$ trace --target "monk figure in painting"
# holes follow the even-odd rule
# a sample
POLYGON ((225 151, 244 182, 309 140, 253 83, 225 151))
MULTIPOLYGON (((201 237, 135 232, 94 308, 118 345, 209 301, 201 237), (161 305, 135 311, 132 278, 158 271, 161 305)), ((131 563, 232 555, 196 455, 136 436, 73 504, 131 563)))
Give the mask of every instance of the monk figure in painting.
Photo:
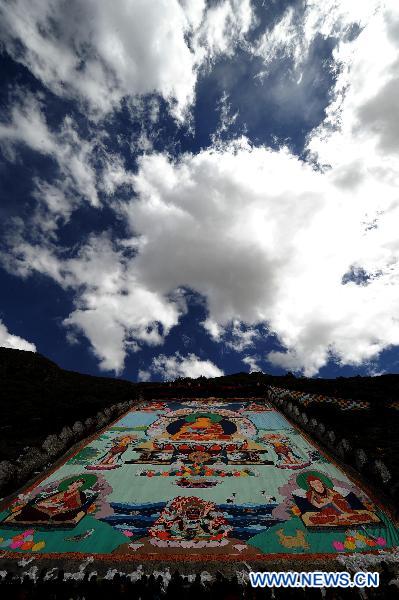
MULTIPOLYGON (((315 472, 302 473, 298 478, 300 484, 306 491, 305 497, 308 504, 302 511, 302 516, 305 524, 309 526, 344 526, 352 524, 360 524, 374 522, 379 522, 378 517, 371 511, 367 510, 354 493, 350 492, 345 496, 334 488, 333 483, 323 474, 315 472)), ((294 496, 295 500, 300 502, 300 498, 294 496)))
POLYGON ((309 475, 306 480, 309 486, 306 496, 309 502, 319 510, 318 514, 310 518, 311 522, 316 524, 327 523, 336 521, 338 516, 342 514, 349 518, 354 513, 349 503, 340 493, 333 489, 328 488, 325 483, 313 475, 309 475))
POLYGON ((60 483, 57 491, 47 495, 40 494, 21 508, 14 511, 11 516, 5 519, 4 523, 23 524, 34 524, 34 523, 47 525, 76 524, 86 513, 88 501, 95 498, 96 494, 88 494, 83 491, 95 483, 96 479, 94 475, 72 477, 60 483))

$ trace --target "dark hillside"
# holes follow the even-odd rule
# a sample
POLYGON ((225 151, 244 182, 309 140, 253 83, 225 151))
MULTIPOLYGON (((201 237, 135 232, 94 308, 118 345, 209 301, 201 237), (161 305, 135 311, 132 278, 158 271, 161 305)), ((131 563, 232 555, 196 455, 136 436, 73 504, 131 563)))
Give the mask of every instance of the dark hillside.
POLYGON ((380 376, 370 377, 364 377, 358 376, 345 378, 341 377, 334 379, 328 379, 297 377, 290 375, 283 377, 269 377, 277 381, 272 385, 280 385, 295 390, 335 397, 348 399, 369 401, 378 405, 385 404, 399 399, 399 375, 395 374, 385 374, 380 376))
POLYGON ((66 371, 41 355, 30 352, 0 348, 0 379, 1 401, 0 440, 0 460, 16 458, 24 446, 37 446, 48 434, 60 432, 65 425, 72 426, 76 421, 91 417, 108 406, 131 399, 135 396, 135 385, 127 381, 97 377, 66 371))

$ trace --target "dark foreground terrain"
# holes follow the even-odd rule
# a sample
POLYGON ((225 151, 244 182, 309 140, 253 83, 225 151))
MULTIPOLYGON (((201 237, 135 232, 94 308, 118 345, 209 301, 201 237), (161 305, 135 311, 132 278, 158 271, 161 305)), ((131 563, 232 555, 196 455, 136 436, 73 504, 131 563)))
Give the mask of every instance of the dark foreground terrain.
POLYGON ((398 588, 395 582, 397 569, 384 563, 380 567, 380 587, 358 590, 354 588, 332 588, 328 589, 306 588, 265 588, 251 588, 246 578, 234 576, 227 578, 218 572, 211 580, 208 573, 198 574, 189 578, 176 571, 169 577, 146 575, 136 578, 117 573, 110 578, 104 579, 99 578, 94 574, 90 577, 85 575, 83 580, 64 579, 64 571, 59 571, 47 580, 44 569, 35 581, 26 575, 22 581, 13 578, 11 573, 0 582, 0 593, 2 598, 13 599, 39 599, 50 598, 54 600, 81 599, 91 600, 114 599, 168 600, 187 599, 196 600, 201 598, 215 600, 272 600, 290 600, 389 600, 397 598, 398 588))
POLYGON ((135 387, 131 382, 90 376, 63 370, 54 363, 39 354, 4 348, 0 348, 0 380, 1 402, 0 437, 0 460, 14 460, 26 446, 39 447, 47 435, 60 432, 64 426, 72 426, 77 420, 81 421, 114 404, 132 399, 135 387))

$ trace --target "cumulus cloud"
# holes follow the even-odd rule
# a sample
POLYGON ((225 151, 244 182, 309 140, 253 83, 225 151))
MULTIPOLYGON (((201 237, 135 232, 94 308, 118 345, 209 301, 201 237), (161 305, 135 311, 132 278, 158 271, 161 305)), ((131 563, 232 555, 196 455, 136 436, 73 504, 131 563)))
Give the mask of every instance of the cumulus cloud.
POLYGON ((142 279, 164 293, 184 285, 196 290, 207 298, 209 313, 208 323, 216 323, 222 326, 236 320, 251 324, 267 321, 270 305, 281 287, 281 270, 295 258, 297 237, 304 234, 327 202, 324 196, 325 177, 284 150, 276 152, 263 147, 251 147, 245 139, 218 150, 207 150, 195 155, 183 155, 177 163, 160 154, 142 157, 134 185, 140 199, 126 205, 125 210, 133 232, 142 239, 142 245, 134 263, 142 279))
MULTIPOLYGON (((194 155, 184 155, 175 163, 162 154, 143 157, 134 184, 140 200, 125 208, 133 231, 145 240, 136 260, 136 266, 144 281, 164 293, 176 286, 186 285, 200 292, 207 300, 209 316, 204 325, 218 338, 220 330, 236 320, 252 325, 265 321, 288 351, 272 351, 267 358, 274 364, 314 375, 332 357, 345 364, 358 364, 378 355, 382 349, 399 342, 399 333, 394 310, 398 300, 396 281, 397 237, 393 218, 397 203, 394 164, 378 153, 385 134, 384 127, 377 132, 370 126, 372 155, 368 160, 362 145, 365 140, 364 131, 351 130, 349 143, 357 147, 364 166, 375 164, 365 177, 358 178, 356 186, 347 185, 349 160, 343 165, 341 150, 345 142, 345 120, 327 140, 326 125, 314 132, 309 141, 309 148, 323 163, 333 150, 338 162, 329 170, 314 169, 283 149, 277 152, 248 145, 245 140, 194 155), (367 271, 375 274, 364 286, 344 278, 349 271, 364 262, 367 271), (380 208, 379 195, 392 214, 385 221, 379 213, 379 228, 370 228, 369 224, 380 208), (341 145, 331 141, 335 136, 341 145)), ((394 76, 394 62, 389 53, 394 42, 388 41, 388 53, 373 53, 372 61, 377 62, 388 78, 394 76)), ((372 27, 364 29, 355 41, 349 42, 355 56, 360 45, 369 45, 374 32, 372 27)), ((387 14, 374 17, 379 26, 386 26, 387 14)), ((359 78, 355 62, 351 62, 350 77, 359 78)), ((373 99, 376 87, 367 83, 373 99)), ((362 62, 363 73, 371 74, 362 62)), ((337 80, 337 91, 343 83, 337 80)), ((344 121, 344 110, 339 117, 344 121)))
POLYGON ((184 300, 176 292, 174 296, 167 298, 147 287, 137 279, 133 265, 129 260, 132 247, 115 247, 107 235, 90 238, 74 258, 64 260, 60 251, 58 256, 56 248, 49 246, 33 245, 21 239, 14 241, 13 252, 3 259, 3 264, 11 270, 24 277, 36 272, 45 274, 53 279, 63 288, 74 292, 76 309, 63 321, 65 326, 83 334, 89 339, 93 351, 100 361, 99 365, 102 370, 113 370, 118 373, 123 369, 126 351, 137 351, 142 343, 152 346, 160 345, 173 326, 177 324, 179 316, 185 312, 184 300))
MULTIPOLYGON (((358 228, 352 230, 352 259, 349 274, 361 272, 367 276, 360 281, 353 277, 345 281, 347 303, 344 312, 340 304, 332 304, 336 294, 331 297, 331 312, 337 320, 332 329, 326 328, 326 319, 308 318, 309 324, 288 353, 274 352, 269 355, 271 362, 287 368, 296 369, 303 367, 303 354, 307 354, 314 366, 310 373, 314 373, 325 364, 330 350, 343 363, 359 364, 377 356, 382 349, 398 343, 398 329, 394 306, 397 301, 399 274, 397 269, 399 245, 396 224, 399 214, 399 198, 397 193, 399 136, 398 124, 399 109, 393 98, 399 82, 399 39, 398 35, 399 15, 397 3, 389 2, 365 2, 359 14, 353 4, 348 20, 354 22, 357 15, 362 28, 357 38, 342 38, 334 52, 334 58, 340 69, 325 121, 309 135, 308 148, 317 162, 325 167, 327 176, 350 197, 345 217, 346 222, 361 207, 363 218, 358 212, 358 228), (327 343, 329 336, 334 342, 327 343)), ((341 229, 348 224, 342 221, 337 228, 339 247, 342 247, 341 229)), ((321 285, 332 279, 328 271, 322 274, 321 285)), ((338 8, 349 7, 344 3, 338 3, 338 8)), ((331 18, 325 17, 326 24, 331 18)))
POLYGON ((398 106, 395 101, 399 84, 399 37, 395 32, 399 25, 399 13, 396 3, 385 2, 385 8, 378 10, 354 41, 342 40, 335 49, 334 57, 341 70, 332 94, 333 100, 328 107, 325 121, 310 135, 309 148, 316 156, 320 163, 334 167, 337 179, 341 178, 342 185, 354 186, 362 179, 370 176, 372 183, 377 176, 379 182, 392 182, 391 178, 395 175, 395 159, 399 150, 398 106), (379 52, 374 52, 377 45, 379 52))
POLYGON ((242 362, 247 365, 248 365, 250 374, 251 373, 256 372, 262 372, 262 370, 259 365, 258 363, 259 361, 259 357, 255 356, 245 356, 242 358, 242 362))
POLYGON ((72 285, 78 292, 77 309, 66 322, 81 328, 90 340, 104 367, 120 369, 131 330, 133 339, 160 343, 165 336, 147 332, 148 323, 162 322, 165 334, 177 321, 183 309, 169 299, 176 289, 191 288, 206 298, 209 315, 205 325, 216 333, 230 328, 235 328, 241 350, 254 339, 234 323, 241 322, 250 327, 265 322, 288 352, 270 352, 270 362, 291 369, 303 369, 308 376, 316 373, 332 355, 342 362, 356 364, 377 355, 382 348, 399 342, 399 329, 394 318, 399 290, 390 283, 393 273, 372 279, 366 286, 350 281, 342 285, 343 277, 360 257, 366 239, 373 239, 374 231, 364 225, 364 208, 360 200, 366 191, 363 186, 355 193, 336 185, 334 172, 323 173, 302 162, 286 150, 274 151, 263 147, 255 148, 244 142, 181 157, 177 162, 161 154, 143 156, 133 183, 139 198, 124 205, 123 211, 131 227, 136 254, 130 258, 106 247, 104 240, 93 240, 89 254, 86 250, 73 260, 55 262, 52 255, 21 244, 14 249, 22 270, 36 269, 49 274, 63 285, 72 285))
POLYGON ((10 99, 11 110, 2 112, 0 119, 0 146, 4 157, 13 163, 19 160, 19 149, 23 146, 52 160, 55 166, 50 180, 38 177, 34 177, 32 197, 36 200, 36 207, 31 213, 32 224, 37 232, 41 231, 45 237, 55 238, 59 227, 69 221, 73 212, 85 203, 94 208, 100 208, 105 196, 109 200, 121 186, 131 186, 132 176, 125 168, 122 157, 106 150, 102 138, 104 131, 96 130, 85 138, 80 135, 77 123, 68 115, 61 120, 57 127, 50 127, 46 118, 46 106, 40 95, 22 94, 22 90, 15 90, 10 99))
POLYGON ((36 347, 35 345, 16 335, 11 334, 8 330, 4 324, 0 319, 0 346, 2 347, 27 351, 36 352, 36 347))
POLYGON ((0 145, 4 156, 11 161, 18 161, 18 149, 22 145, 54 161, 56 168, 54 177, 51 182, 40 178, 35 178, 33 195, 37 202, 37 210, 34 217, 35 225, 49 235, 56 230, 59 225, 68 221, 73 211, 84 200, 94 207, 98 207, 100 202, 97 187, 97 176, 93 161, 93 143, 80 137, 72 118, 68 116, 62 121, 58 130, 52 130, 48 125, 45 115, 45 108, 40 99, 31 94, 24 94, 18 92, 11 98, 12 106, 9 113, 3 114, 0 123, 0 145))
POLYGON ((166 356, 165 354, 161 354, 153 359, 149 369, 139 371, 139 380, 144 381, 149 381, 153 375, 160 375, 165 380, 173 380, 179 377, 197 378, 201 376, 209 378, 223 376, 224 372, 209 360, 202 360, 196 355, 191 353, 184 357, 178 351, 174 355, 166 356))
POLYGON ((265 71, 261 75, 266 73, 270 63, 279 58, 292 58, 295 70, 300 72, 301 68, 306 61, 312 44, 317 37, 343 39, 352 37, 355 28, 360 29, 368 24, 377 10, 381 7, 381 0, 364 0, 360 3, 350 2, 346 0, 325 0, 322 4, 316 0, 311 0, 303 4, 288 6, 280 18, 271 27, 266 29, 249 48, 253 54, 262 58, 265 66, 265 71))
MULTIPOLYGON (((76 308, 64 323, 86 334, 103 368, 121 370, 126 352, 143 344, 160 344, 186 310, 183 289, 196 290, 206 301, 208 315, 203 325, 214 339, 242 352, 256 343, 257 326, 264 323, 283 348, 269 353, 266 358, 274 365, 314 375, 331 359, 343 364, 359 365, 375 360, 383 349, 399 344, 399 327, 396 315, 399 298, 398 184, 399 116, 395 99, 399 75, 399 12, 395 3, 387 2, 379 8, 374 2, 352 4, 348 12, 348 2, 310 3, 300 30, 305 50, 318 31, 326 37, 336 34, 338 41, 334 53, 337 75, 325 121, 308 136, 306 160, 293 155, 287 148, 256 147, 243 138, 177 157, 150 151, 139 159, 137 172, 126 174, 123 164, 110 165, 103 186, 112 194, 127 177, 137 196, 114 204, 120 218, 124 219, 130 235, 112 244, 108 236, 92 236, 73 258, 65 259, 60 250, 49 245, 33 246, 25 240, 14 240, 8 267, 25 276, 33 271, 46 273, 63 286, 74 291, 76 308), (349 35, 354 22, 360 25, 357 35, 349 35)), ((197 365, 196 355, 159 356, 150 368, 141 370, 142 379, 157 373, 170 378, 187 373, 185 364, 197 365)), ((206 19, 194 2, 183 2, 189 24, 201 28, 206 19)), ((207 45, 215 51, 229 52, 216 39, 207 45)), ((280 43, 277 31, 269 53, 271 57, 280 43)), ((296 43, 287 22, 288 45, 296 43)), ((8 138, 12 137, 8 124, 4 126, 8 138)), ((229 39, 240 39, 237 30, 229 39)), ((252 357, 244 357, 251 369, 252 357)), ((43 121, 38 120, 39 131, 43 131, 43 121)), ((292 21, 292 12, 283 18, 292 21)), ((12 131, 19 128, 16 118, 12 131)))
POLYGON ((157 93, 164 97, 176 118, 182 120, 193 101, 198 70, 204 60, 217 53, 230 52, 233 45, 251 27, 252 11, 249 0, 225 0, 208 9, 204 0, 120 0, 116 3, 109 0, 101 2, 94 0, 50 0, 44 3, 39 0, 15 0, 3 4, 0 10, 0 34, 5 48, 12 57, 29 68, 32 73, 57 95, 75 99, 91 109, 92 116, 101 116, 114 108, 124 97, 157 93))

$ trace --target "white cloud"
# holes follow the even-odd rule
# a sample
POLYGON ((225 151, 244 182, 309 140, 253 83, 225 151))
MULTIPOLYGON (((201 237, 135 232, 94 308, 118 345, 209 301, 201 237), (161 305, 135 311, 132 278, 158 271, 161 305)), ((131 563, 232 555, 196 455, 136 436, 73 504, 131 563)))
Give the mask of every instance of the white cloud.
POLYGON ((176 164, 163 155, 146 156, 141 159, 134 186, 140 199, 127 205, 126 210, 133 231, 142 237, 142 245, 135 262, 140 278, 165 293, 176 287, 187 286, 200 292, 208 301, 209 317, 208 322, 223 326, 235 320, 254 324, 268 319, 269 306, 281 286, 279 271, 290 260, 294 260, 297 236, 311 227, 311 220, 325 207, 326 201, 324 197, 325 182, 323 176, 285 151, 274 152, 265 148, 251 148, 244 140, 239 144, 229 145, 217 151, 207 150, 196 155, 184 154, 176 164))
POLYGON ((24 277, 36 272, 46 274, 64 288, 74 291, 76 308, 64 321, 64 325, 81 332, 89 339, 95 355, 100 359, 100 369, 120 372, 123 368, 126 351, 137 351, 140 344, 160 345, 173 326, 177 324, 179 316, 186 310, 183 299, 176 293, 174 297, 166 298, 150 288, 146 287, 138 280, 134 270, 134 265, 129 262, 129 248, 126 256, 124 247, 116 248, 105 234, 97 238, 93 236, 80 250, 75 258, 63 260, 54 247, 39 245, 34 246, 23 240, 14 240, 13 253, 3 259, 6 267, 24 277))
POLYGON ((219 124, 215 132, 211 136, 212 145, 216 146, 221 143, 224 137, 229 131, 229 130, 234 124, 237 119, 238 115, 238 111, 232 115, 231 105, 228 101, 228 96, 226 92, 224 92, 221 97, 218 104, 219 116, 219 124))
POLYGON ((225 0, 206 10, 205 0, 118 0, 118 2, 90 0, 50 0, 46 2, 39 0, 16 0, 2 5, 0 12, 0 34, 5 48, 10 55, 30 69, 32 73, 57 95, 77 99, 90 108, 93 116, 101 116, 115 107, 123 97, 156 93, 164 96, 176 118, 183 119, 194 98, 198 68, 205 58, 222 52, 229 53, 234 45, 247 32, 252 20, 252 11, 249 0, 225 0), (191 36, 193 49, 187 42, 191 36))
MULTIPOLYGON (((285 350, 270 352, 267 358, 272 364, 314 375, 332 357, 340 363, 356 365, 373 361, 384 348, 399 344, 399 323, 396 316, 399 299, 399 241, 396 225, 399 219, 399 142, 397 93, 399 76, 399 13, 394 2, 373 13, 373 3, 346 14, 347 3, 337 1, 336 5, 312 4, 303 27, 305 47, 318 30, 325 36, 335 33, 341 39, 333 55, 339 72, 325 122, 310 134, 307 148, 324 169, 316 169, 283 148, 278 151, 253 146, 244 139, 173 159, 165 153, 141 156, 137 173, 128 175, 116 162, 104 178, 104 187, 112 194, 125 179, 134 187, 138 198, 115 204, 130 228, 131 237, 113 246, 107 237, 92 237, 75 258, 66 260, 51 246, 32 247, 25 241, 15 242, 9 268, 26 275, 33 270, 48 274, 61 285, 74 291, 76 308, 65 323, 79 328, 90 340, 103 368, 121 370, 127 350, 143 343, 160 344, 185 310, 184 299, 175 291, 185 287, 199 292, 207 302, 208 316, 203 325, 216 340, 223 341, 236 322, 241 351, 256 339, 247 333, 264 322, 285 350), (367 273, 364 284, 349 280, 342 284, 345 273, 367 273), (352 22, 359 22, 363 28, 355 39, 347 36, 352 22)), ((199 360, 195 355, 167 357, 161 354, 141 377, 150 372, 172 377, 188 372, 199 360)), ((198 24, 201 18, 193 3, 184 3, 192 11, 190 19, 198 24)), ((45 134, 42 152, 56 152, 45 134)), ((42 121, 33 119, 40 131, 45 131, 42 121)), ((216 38, 209 48, 223 48, 216 38)), ((26 125, 15 120, 13 131, 26 125)), ((27 126, 23 138, 33 137, 27 126)), ((39 135, 30 145, 41 144, 39 135)), ((52 194, 52 202, 62 201, 52 194)))
POLYGON ((73 97, 88 103, 91 109, 101 114, 110 110, 126 95, 151 93, 157 91, 169 100, 176 99, 181 111, 191 102, 195 82, 194 57, 185 43, 184 36, 188 31, 188 24, 177 0, 133 0, 121 0, 117 3, 91 0, 66 2, 54 0, 44 3, 39 0, 19 0, 2 6, 2 34, 7 51, 16 59, 23 63, 47 86, 58 95, 73 97))
POLYGON ((208 333, 213 340, 218 342, 221 340, 223 333, 224 335, 224 330, 219 324, 208 317, 201 323, 201 324, 208 333))
POLYGON ((57 131, 51 131, 45 117, 45 107, 38 97, 28 94, 23 97, 20 91, 12 100, 12 108, 0 123, 0 145, 5 156, 12 161, 18 160, 18 145, 25 145, 34 151, 52 159, 57 166, 54 180, 50 182, 35 177, 33 195, 37 202, 36 213, 32 216, 35 227, 50 236, 55 232, 59 225, 68 221, 72 213, 81 203, 82 199, 94 207, 98 207, 100 203, 97 188, 97 174, 92 162, 95 143, 80 138, 75 124, 69 116, 65 117, 57 131))
POLYGON ((139 370, 139 380, 144 381, 148 381, 152 375, 160 375, 165 380, 173 380, 179 377, 184 377, 197 378, 201 376, 210 378, 222 376, 225 373, 209 360, 202 360, 192 352, 185 357, 178 352, 173 355, 168 356, 161 354, 154 358, 148 370, 139 370))
POLYGON ((211 61, 217 56, 221 54, 232 55, 237 44, 244 44, 246 35, 250 30, 255 22, 252 6, 250 0, 223 0, 225 1, 215 3, 205 12, 201 27, 197 30, 194 43, 197 56, 205 57, 211 61))
POLYGON ((230 348, 238 352, 242 352, 243 350, 254 346, 257 339, 259 339, 261 336, 257 329, 249 328, 244 328, 240 322, 235 320, 232 324, 231 330, 230 331, 231 339, 225 341, 225 345, 230 348))
POLYGON ((138 381, 143 382, 147 382, 151 380, 151 372, 144 369, 139 369, 138 374, 138 381))
POLYGON ((4 324, 0 319, 0 346, 2 347, 27 351, 36 352, 36 346, 33 344, 18 336, 11 334, 8 330, 4 324))
POLYGON ((303 8, 301 4, 297 7, 290 6, 285 11, 280 19, 271 27, 261 34, 251 47, 252 53, 263 58, 266 73, 270 62, 282 57, 289 57, 293 59, 296 70, 300 71, 304 62, 306 62, 312 44, 319 35, 324 38, 335 37, 341 39, 350 37, 353 27, 361 28, 367 25, 375 13, 381 6, 381 0, 362 0, 362 2, 351 2, 347 0, 325 0, 321 3, 316 0, 309 0, 303 8))
MULTIPOLYGON (((139 198, 126 204, 124 210, 135 237, 130 241, 138 254, 130 258, 110 247, 104 239, 95 239, 72 261, 55 260, 51 251, 37 250, 22 243, 14 248, 21 273, 36 269, 75 289, 77 308, 66 322, 79 327, 89 339, 104 368, 121 369, 129 340, 146 343, 160 343, 185 309, 170 297, 175 290, 185 287, 198 291, 206 300, 209 314, 206 324, 215 333, 222 333, 236 321, 251 327, 264 322, 288 351, 270 353, 270 361, 290 369, 303 369, 307 375, 315 374, 331 354, 344 363, 357 364, 376 356, 384 347, 399 343, 399 329, 395 317, 399 296, 394 262, 396 250, 373 245, 391 265, 386 275, 373 278, 366 287, 351 282, 341 285, 342 277, 360 260, 369 240, 374 240, 375 232, 365 226, 364 196, 368 194, 366 180, 355 192, 336 185, 334 171, 323 173, 300 161, 286 150, 274 151, 262 147, 254 148, 242 141, 222 148, 181 156, 177 162, 157 153, 142 157, 133 183, 139 198), (162 335, 153 327, 149 335, 147 327, 156 321, 162 322, 164 331, 162 335)), ((393 186, 390 192, 392 202, 397 193, 393 186)))
POLYGON ((49 181, 35 177, 33 181, 34 187, 32 195, 37 203, 31 214, 32 224, 37 232, 41 231, 45 237, 55 239, 59 227, 68 222, 76 209, 86 202, 94 208, 100 208, 102 203, 101 194, 111 203, 112 197, 121 186, 132 186, 132 174, 126 170, 123 159, 118 155, 106 151, 102 138, 104 131, 97 129, 84 140, 79 134, 77 125, 70 116, 66 116, 59 124, 57 128, 50 128, 46 118, 46 106, 39 96, 28 94, 23 95, 20 90, 13 94, 10 112, 4 112, 0 121, 0 146, 5 157, 11 161, 19 161, 18 146, 23 145, 36 152, 53 160, 56 166, 53 179, 49 181))
POLYGON ((34 151, 50 157, 56 161, 60 175, 71 188, 76 189, 94 206, 98 206, 99 202, 96 187, 96 177, 95 170, 90 163, 92 148, 91 143, 80 138, 72 119, 68 116, 64 119, 59 130, 55 132, 51 131, 46 121, 45 114, 45 108, 37 97, 28 94, 23 100, 20 96, 13 99, 13 105, 7 122, 0 123, 0 141, 4 152, 10 159, 15 158, 15 144, 24 144, 34 151))
MULTIPOLYGON (((140 200, 128 205, 127 212, 133 231, 142 236, 143 245, 135 263, 141 278, 164 294, 176 286, 187 286, 200 292, 207 300, 210 315, 204 324, 215 338, 220 338, 220 331, 235 319, 251 325, 266 321, 288 352, 270 352, 270 362, 292 369, 303 369, 307 375, 315 374, 332 356, 346 364, 358 364, 378 355, 383 348, 399 342, 399 329, 395 316, 399 296, 395 264, 397 259, 395 219, 386 219, 383 234, 366 226, 377 214, 380 204, 376 197, 383 197, 383 203, 395 212, 397 200, 394 165, 378 155, 378 146, 374 145, 371 157, 367 159, 362 148, 364 137, 350 142, 358 146, 364 166, 375 160, 375 167, 357 181, 357 187, 345 185, 341 164, 326 172, 315 171, 284 149, 276 152, 263 148, 251 148, 245 141, 181 157, 176 163, 161 154, 142 157, 135 184, 140 200), (366 269, 380 275, 372 278, 367 286, 340 283, 344 274, 365 260, 366 269), (389 163, 391 180, 385 175, 389 163), (383 238, 391 240, 388 248, 383 238)), ((310 141, 309 148, 328 151, 325 131, 317 130, 310 141)), ((394 64, 387 54, 373 53, 373 61, 378 61, 382 70, 394 64)), ((356 41, 348 43, 372 46, 366 27, 356 41)), ((342 142, 340 128, 334 135, 342 142)))
POLYGON ((256 372, 262 372, 262 370, 258 363, 259 359, 259 357, 247 356, 242 357, 242 362, 247 365, 248 365, 250 374, 251 373, 256 372))
POLYGON ((333 93, 333 100, 327 110, 327 118, 310 136, 309 147, 317 156, 319 162, 333 166, 336 171, 337 180, 343 185, 354 186, 362 179, 369 176, 373 186, 377 178, 378 184, 391 183, 396 173, 396 157, 399 151, 398 105, 395 101, 399 88, 399 36, 395 33, 399 25, 399 11, 396 3, 386 2, 390 8, 378 11, 354 41, 341 41, 334 53, 335 60, 342 66, 333 93))
POLYGON ((281 19, 271 29, 264 32, 252 47, 252 52, 256 55, 261 56, 266 66, 278 57, 287 56, 294 58, 295 62, 299 62, 303 56, 304 42, 298 22, 296 18, 296 11, 290 6, 284 13, 281 19))

